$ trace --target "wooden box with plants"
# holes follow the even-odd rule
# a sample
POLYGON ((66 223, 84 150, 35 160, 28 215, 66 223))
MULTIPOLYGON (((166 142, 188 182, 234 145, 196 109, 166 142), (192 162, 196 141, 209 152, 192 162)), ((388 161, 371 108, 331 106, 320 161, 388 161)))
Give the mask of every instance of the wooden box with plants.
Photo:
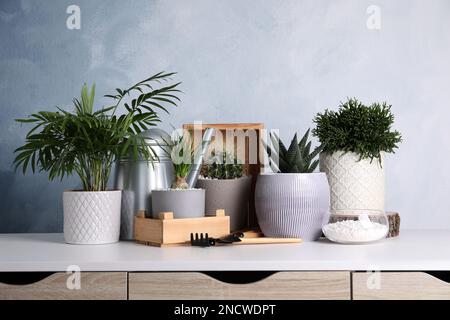
MULTIPOLYGON (((237 157, 237 162, 242 163, 242 168, 243 176, 251 177, 251 185, 249 197, 248 222, 248 226, 255 227, 258 225, 255 212, 255 201, 254 201, 256 181, 259 174, 262 170, 263 149, 262 142, 264 135, 264 124, 260 123, 209 123, 197 124, 184 124, 183 128, 194 134, 199 133, 202 135, 208 130, 212 129, 213 133, 209 147, 206 154, 212 155, 214 151, 221 152, 227 152, 229 155, 237 157)), ((244 188, 244 177, 238 181, 225 181, 205 182, 198 180, 203 188, 207 184, 212 187, 212 185, 239 184, 239 188, 244 188)), ((238 218, 237 220, 232 218, 232 222, 233 228, 241 225, 238 218), (237 221, 235 225, 233 221, 237 221)), ((230 207, 226 214, 234 215, 235 209, 230 207)), ((217 199, 212 193, 210 199, 217 199)), ((207 194, 213 188, 207 188, 207 194)), ((207 197, 207 205, 213 202, 209 202, 207 197)), ((245 219, 241 215, 241 219, 245 219)))
POLYGON ((315 117, 316 128, 312 131, 324 145, 324 149, 320 156, 320 169, 327 174, 331 192, 331 212, 330 225, 324 227, 324 233, 330 239, 343 243, 366 242, 383 238, 388 234, 389 223, 385 214, 384 187, 385 183, 384 158, 386 153, 393 153, 401 141, 401 134, 392 128, 394 117, 391 111, 391 105, 384 103, 373 103, 367 106, 354 97, 339 105, 338 111, 326 110, 315 117), (345 229, 345 235, 338 232, 345 229))
POLYGON ((139 155, 148 160, 153 159, 152 151, 146 145, 140 133, 159 122, 158 109, 167 111, 168 106, 175 105, 178 100, 174 94, 178 92, 178 83, 169 84, 173 73, 160 72, 126 89, 116 89, 116 94, 105 96, 113 99, 114 104, 94 110, 95 85, 89 90, 87 86, 83 86, 80 100, 74 99, 74 111, 70 112, 59 108, 55 111, 43 111, 35 113, 28 118, 16 120, 22 123, 33 123, 33 128, 27 133, 25 145, 16 150, 17 155, 15 159, 16 168, 22 166, 24 174, 30 166, 33 172, 37 170, 48 172, 50 180, 57 178, 61 179, 74 173, 78 175, 82 184, 82 190, 64 191, 63 198, 64 221, 63 225, 65 242, 73 244, 100 244, 119 241, 121 205, 121 190, 108 190, 107 184, 113 164, 121 157, 130 155, 137 160, 139 155))
POLYGON ((306 241, 316 240, 321 236, 323 224, 327 222, 329 213, 330 193, 327 179, 325 174, 320 172, 314 172, 320 162, 316 158, 323 149, 323 145, 312 149, 312 144, 309 140, 309 129, 298 142, 296 133, 287 149, 283 143, 275 133, 269 133, 270 140, 266 148, 269 158, 269 163, 273 173, 263 173, 258 178, 256 188, 255 204, 259 224, 264 235, 270 237, 299 237, 306 241))

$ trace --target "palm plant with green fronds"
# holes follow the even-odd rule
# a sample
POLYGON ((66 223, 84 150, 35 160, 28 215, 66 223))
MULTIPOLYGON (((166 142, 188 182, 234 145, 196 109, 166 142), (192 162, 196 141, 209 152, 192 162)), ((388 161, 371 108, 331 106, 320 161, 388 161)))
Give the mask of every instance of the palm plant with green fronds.
POLYGON ((168 106, 176 106, 180 100, 177 96, 179 83, 169 83, 174 73, 160 72, 126 89, 117 89, 115 94, 105 96, 113 100, 112 105, 94 110, 95 84, 89 89, 86 83, 81 89, 81 99, 73 99, 74 111, 67 111, 59 108, 55 111, 43 111, 31 114, 28 118, 16 119, 21 123, 34 125, 27 134, 25 144, 14 151, 17 155, 14 161, 16 170, 21 166, 24 174, 30 167, 33 173, 37 170, 47 172, 50 180, 57 178, 61 179, 74 173, 78 175, 81 180, 84 191, 103 191, 107 189, 107 184, 113 163, 119 158, 130 155, 136 160, 140 155, 151 162, 155 159, 154 153, 149 149, 140 133, 159 122, 159 111, 168 112, 168 106), (119 110, 124 112, 119 116, 119 110))

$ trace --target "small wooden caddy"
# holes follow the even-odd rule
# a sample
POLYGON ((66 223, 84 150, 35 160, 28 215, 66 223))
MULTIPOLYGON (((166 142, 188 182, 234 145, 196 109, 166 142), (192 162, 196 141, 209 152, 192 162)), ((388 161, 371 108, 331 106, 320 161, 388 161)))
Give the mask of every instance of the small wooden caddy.
POLYGON ((161 247, 186 244, 190 242, 190 233, 208 233, 209 237, 219 238, 229 235, 230 231, 230 217, 225 215, 224 210, 216 210, 216 215, 197 218, 174 219, 172 212, 163 212, 159 214, 159 219, 145 218, 145 211, 139 211, 135 218, 135 238, 138 243, 161 247))

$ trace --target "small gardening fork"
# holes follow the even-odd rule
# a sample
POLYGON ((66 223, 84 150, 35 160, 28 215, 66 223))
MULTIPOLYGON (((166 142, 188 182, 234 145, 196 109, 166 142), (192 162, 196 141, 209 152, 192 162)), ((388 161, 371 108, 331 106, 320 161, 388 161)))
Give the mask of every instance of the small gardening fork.
POLYGON ((207 247, 214 246, 217 244, 268 244, 291 243, 299 243, 303 240, 299 238, 276 238, 260 236, 255 236, 255 232, 249 232, 248 237, 245 236, 245 233, 241 232, 236 232, 222 238, 212 238, 208 236, 208 233, 190 233, 190 242, 192 246, 207 247))
POLYGON ((224 244, 231 244, 235 242, 239 242, 243 241, 240 239, 245 235, 241 232, 236 232, 238 233, 234 233, 222 238, 213 238, 209 237, 208 233, 195 233, 195 236, 193 232, 190 235, 190 242, 192 246, 207 247, 213 246, 217 243, 224 244))

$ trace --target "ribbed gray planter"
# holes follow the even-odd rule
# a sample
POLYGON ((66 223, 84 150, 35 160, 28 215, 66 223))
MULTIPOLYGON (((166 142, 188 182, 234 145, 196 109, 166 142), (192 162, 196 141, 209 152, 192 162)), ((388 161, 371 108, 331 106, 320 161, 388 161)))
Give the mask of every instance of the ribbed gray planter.
POLYGON ((197 187, 201 188, 206 190, 206 215, 215 215, 215 211, 218 209, 224 209, 226 215, 230 216, 230 227, 231 231, 235 231, 243 229, 248 226, 249 200, 250 196, 252 177, 241 177, 243 178, 231 179, 204 179, 202 178, 197 181, 197 187))
POLYGON ((261 229, 265 236, 272 237, 299 237, 306 241, 313 241, 318 239, 322 233, 321 229, 324 223, 327 223, 329 217, 330 195, 328 182, 325 173, 298 174, 294 173, 271 173, 258 175, 255 193, 255 202, 257 218, 261 229))

